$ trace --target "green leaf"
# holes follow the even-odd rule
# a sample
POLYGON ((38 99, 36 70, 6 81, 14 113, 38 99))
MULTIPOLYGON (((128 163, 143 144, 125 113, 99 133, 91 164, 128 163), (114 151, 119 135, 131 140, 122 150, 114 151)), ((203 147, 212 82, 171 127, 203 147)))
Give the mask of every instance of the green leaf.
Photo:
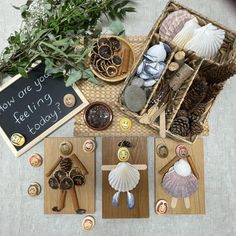
POLYGON ((69 76, 69 77, 66 82, 66 87, 72 86, 73 84, 81 79, 82 79, 82 75, 81 71, 74 71, 76 72, 72 72, 69 76))
POLYGON ((18 69, 19 75, 20 73, 22 77, 27 78, 28 77, 27 73, 25 69, 21 67, 18 67, 18 69))
POLYGON ((47 10, 51 10, 52 7, 51 4, 47 3, 48 4, 44 4, 44 6, 47 10))
POLYGON ((109 27, 110 30, 116 35, 120 35, 125 32, 124 26, 120 20, 116 20, 114 21, 113 21, 109 27))
POLYGON ((98 80, 96 78, 93 73, 90 69, 87 69, 83 71, 83 78, 85 79, 89 79, 87 80, 94 84, 101 86, 103 85, 102 82, 101 82, 98 80))

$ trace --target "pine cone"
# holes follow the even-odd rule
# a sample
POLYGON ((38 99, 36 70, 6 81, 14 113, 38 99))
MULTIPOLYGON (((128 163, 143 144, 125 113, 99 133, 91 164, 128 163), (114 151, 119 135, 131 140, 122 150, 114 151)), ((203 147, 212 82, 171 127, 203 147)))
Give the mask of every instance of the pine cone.
POLYGON ((200 104, 196 106, 196 107, 192 109, 190 114, 189 117, 190 122, 196 122, 200 120, 203 113, 205 112, 206 108, 206 104, 202 103, 200 103, 200 104))
POLYGON ((177 114, 176 113, 176 117, 188 117, 188 112, 185 110, 179 110, 177 114))
POLYGON ((170 128, 170 131, 174 134, 179 135, 184 137, 188 136, 190 132, 190 128, 189 119, 186 117, 179 117, 175 118, 170 128))
POLYGON ((202 75, 206 77, 208 84, 220 83, 224 82, 234 75, 235 73, 236 75, 236 64, 232 63, 228 64, 226 64, 218 66, 217 65, 210 67, 212 68, 203 72, 201 72, 202 75))
POLYGON ((69 158, 65 158, 61 161, 60 166, 61 170, 65 171, 66 172, 70 171, 72 167, 72 163, 73 164, 71 159, 69 158))
POLYGON ((190 123, 194 122, 198 122, 201 118, 201 116, 199 115, 193 114, 195 113, 190 113, 190 115, 188 117, 190 121, 190 123))
POLYGON ((193 83, 184 100, 182 104, 181 109, 184 109, 188 111, 192 109, 200 103, 205 97, 207 92, 208 86, 206 81, 204 77, 198 77, 193 83))
POLYGON ((203 101, 205 103, 206 103, 212 100, 213 98, 214 100, 223 88, 224 84, 223 86, 223 83, 218 83, 220 84, 210 84, 208 88, 207 93, 203 101))
POLYGON ((190 131, 190 135, 192 136, 196 135, 200 135, 202 133, 203 129, 203 126, 199 123, 201 122, 193 122, 192 124, 191 122, 190 131))

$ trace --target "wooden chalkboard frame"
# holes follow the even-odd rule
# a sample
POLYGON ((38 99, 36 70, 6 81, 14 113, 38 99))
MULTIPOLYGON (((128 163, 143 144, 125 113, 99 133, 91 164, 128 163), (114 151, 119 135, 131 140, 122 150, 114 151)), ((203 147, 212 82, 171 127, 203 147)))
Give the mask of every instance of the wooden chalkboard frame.
MULTIPOLYGON (((86 107, 89 103, 81 92, 76 85, 71 86, 75 92, 80 98, 82 102, 83 103, 74 109, 63 118, 57 122, 48 129, 42 133, 33 140, 24 146, 22 149, 18 150, 15 147, 11 142, 10 140, 2 128, 1 126, 0 129, 0 136, 2 136, 4 141, 6 142, 10 149, 16 157, 19 157, 29 150, 34 146, 45 138, 58 128, 75 116, 78 113, 86 107)), ((15 82, 22 77, 19 73, 17 75, 11 78, 6 82, 1 85, 0 86, 0 93, 4 90, 6 89, 15 82)), ((40 64, 41 63, 36 63, 32 66, 31 70, 32 69, 40 64)))

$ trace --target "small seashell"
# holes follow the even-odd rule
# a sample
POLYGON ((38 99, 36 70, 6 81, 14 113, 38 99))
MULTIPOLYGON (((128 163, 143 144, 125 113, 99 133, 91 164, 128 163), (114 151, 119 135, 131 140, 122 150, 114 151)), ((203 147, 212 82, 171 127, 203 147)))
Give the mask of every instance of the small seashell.
POLYGON ((144 72, 150 75, 154 76, 159 74, 159 71, 150 65, 146 65, 144 69, 144 72))
POLYGON ((170 41, 174 38, 177 33, 180 32, 186 22, 193 18, 194 16, 189 13, 188 11, 184 10, 178 10, 169 14, 162 22, 160 26, 159 33, 161 36, 170 41))
POLYGON ((127 192, 127 206, 129 209, 133 209, 135 205, 135 199, 133 194, 129 192, 127 192))
POLYGON ((110 186, 117 191, 121 192, 125 192, 130 191, 135 188, 138 184, 140 179, 140 174, 138 170, 129 163, 127 162, 120 162, 109 174, 108 179, 110 186))
POLYGON ((173 168, 176 173, 181 176, 185 177, 190 175, 191 173, 191 168, 188 162, 183 159, 181 159, 175 163, 173 168))
POLYGON ((199 25, 197 20, 195 16, 194 18, 186 22, 182 30, 174 37, 173 41, 178 47, 182 49, 185 45, 193 36, 195 29, 200 28, 200 25, 199 25))
POLYGON ((144 66, 144 61, 142 61, 138 67, 137 70, 136 74, 137 72, 137 76, 138 75, 142 73, 144 66))
POLYGON ((150 60, 151 61, 156 62, 165 61, 167 54, 166 50, 165 49, 164 45, 161 41, 160 43, 155 45, 148 49, 148 50, 144 56, 146 58, 150 60))
POLYGON ((116 192, 113 196, 112 199, 112 204, 114 207, 118 207, 119 206, 120 192, 116 192))
POLYGON ((171 47, 167 44, 165 43, 163 43, 165 49, 168 55, 169 54, 173 51, 172 50, 171 47))
POLYGON ((172 168, 163 176, 162 186, 165 192, 171 196, 179 199, 180 198, 185 198, 190 196, 195 192, 197 191, 198 186, 198 182, 196 177, 192 174, 189 175, 185 177, 178 175, 172 168))
POLYGON ((133 85, 138 87, 142 87, 144 84, 144 80, 142 78, 136 77, 132 80, 131 85, 133 85))
POLYGON ((148 80, 144 81, 144 87, 151 87, 155 84, 156 84, 157 81, 153 79, 148 80))
POLYGON ((153 76, 149 74, 147 74, 144 70, 139 76, 141 79, 148 80, 152 78, 153 76))
POLYGON ((210 59, 214 57, 217 53, 221 46, 225 37, 225 31, 221 29, 219 29, 215 26, 210 23, 208 24, 195 30, 192 39, 185 45, 184 49, 187 50, 191 50, 196 52, 199 56, 204 57, 210 59))

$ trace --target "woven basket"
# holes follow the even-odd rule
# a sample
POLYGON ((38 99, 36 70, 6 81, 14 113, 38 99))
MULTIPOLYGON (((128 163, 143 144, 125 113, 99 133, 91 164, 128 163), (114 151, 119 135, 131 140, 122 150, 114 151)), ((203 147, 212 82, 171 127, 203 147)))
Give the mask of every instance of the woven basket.
MULTIPOLYGON (((186 60, 189 61, 194 72, 191 77, 187 79, 175 95, 175 101, 167 101, 168 108, 171 104, 172 108, 171 112, 166 110, 166 130, 167 134, 174 138, 191 144, 195 142, 197 138, 196 135, 190 138, 186 138, 178 135, 173 135, 169 130, 169 129, 189 90, 199 71, 200 70, 206 70, 210 68, 214 65, 218 66, 224 64, 230 63, 235 61, 236 55, 236 33, 208 18, 203 16, 195 11, 180 4, 174 1, 170 1, 167 5, 162 13, 154 25, 148 36, 148 39, 144 47, 143 52, 140 57, 137 61, 130 75, 126 80, 123 88, 120 93, 118 103, 120 110, 133 117, 140 121, 147 112, 147 109, 151 100, 155 93, 160 87, 161 82, 166 78, 166 72, 168 65, 173 61, 174 53, 180 49, 170 42, 167 42, 170 45, 172 49, 172 53, 167 60, 167 64, 166 68, 163 72, 158 82, 154 87, 152 92, 148 99, 146 104, 142 111, 138 113, 131 112, 122 102, 122 97, 123 93, 126 88, 130 84, 133 77, 136 74, 137 68, 141 62, 144 54, 150 46, 155 43, 156 36, 160 26, 161 22, 172 12, 177 10, 184 9, 188 11, 197 18, 200 25, 202 26, 211 23, 219 28, 223 29, 225 32, 225 38, 223 43, 220 49, 215 57, 211 60, 204 58, 199 57, 196 53, 192 52, 186 52, 186 60)), ((215 100, 213 100, 208 106, 205 112, 202 116, 200 121, 203 125, 207 120, 207 118, 215 100)), ((153 128, 159 130, 159 122, 148 124, 153 128)), ((163 38, 160 38, 160 41, 166 42, 163 38)))

